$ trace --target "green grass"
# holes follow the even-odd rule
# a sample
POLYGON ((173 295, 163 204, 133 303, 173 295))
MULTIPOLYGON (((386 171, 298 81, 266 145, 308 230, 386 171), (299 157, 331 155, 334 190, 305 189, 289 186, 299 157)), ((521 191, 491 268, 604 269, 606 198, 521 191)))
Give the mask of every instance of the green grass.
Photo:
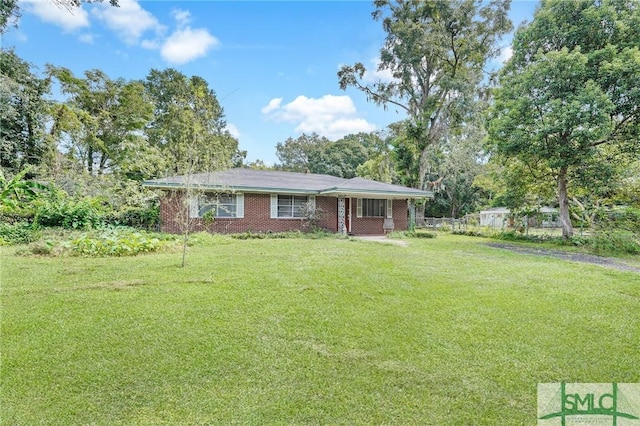
POLYGON ((360 241, 329 239, 238 240, 216 237, 189 249, 186 269, 179 268, 180 254, 168 252, 127 258, 15 257, 13 248, 1 247, 2 296, 1 422, 8 425, 305 424, 484 424, 489 425, 536 424, 536 384, 547 382, 637 382, 640 376, 640 275, 542 257, 530 257, 484 246, 480 238, 440 235, 435 239, 410 239, 408 247, 360 241))

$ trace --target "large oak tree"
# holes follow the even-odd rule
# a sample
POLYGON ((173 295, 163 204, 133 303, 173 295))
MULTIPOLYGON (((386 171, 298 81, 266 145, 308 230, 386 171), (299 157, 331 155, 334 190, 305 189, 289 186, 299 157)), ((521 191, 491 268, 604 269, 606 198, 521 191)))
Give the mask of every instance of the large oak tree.
POLYGON ((413 159, 413 164, 406 164, 408 170, 415 170, 412 185, 421 189, 425 188, 429 167, 429 157, 430 147, 444 140, 450 128, 464 122, 468 113, 474 110, 479 87, 484 77, 483 70, 489 58, 496 56, 499 52, 497 42, 503 34, 511 30, 512 26, 507 16, 510 0, 496 0, 485 2, 470 0, 375 0, 374 19, 382 21, 383 28, 387 35, 380 53, 380 60, 377 71, 392 75, 392 79, 378 79, 371 82, 372 75, 361 62, 351 66, 343 66, 338 74, 340 87, 344 89, 352 86, 364 92, 370 101, 382 106, 397 108, 407 114, 407 128, 404 133, 412 146, 405 146, 407 153, 404 159, 413 159))

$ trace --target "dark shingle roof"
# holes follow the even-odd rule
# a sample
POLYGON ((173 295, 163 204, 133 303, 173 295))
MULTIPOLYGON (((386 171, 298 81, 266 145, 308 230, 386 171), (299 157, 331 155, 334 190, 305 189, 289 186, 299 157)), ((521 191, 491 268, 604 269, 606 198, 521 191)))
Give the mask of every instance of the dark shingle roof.
POLYGON ((369 196, 415 198, 432 197, 431 192, 359 178, 347 179, 323 174, 303 173, 237 168, 218 172, 196 174, 189 176, 176 176, 160 179, 144 181, 144 185, 148 187, 168 189, 173 188, 179 188, 191 185, 197 186, 203 189, 214 189, 244 192, 267 192, 313 194, 335 196, 341 195, 346 196, 369 196))

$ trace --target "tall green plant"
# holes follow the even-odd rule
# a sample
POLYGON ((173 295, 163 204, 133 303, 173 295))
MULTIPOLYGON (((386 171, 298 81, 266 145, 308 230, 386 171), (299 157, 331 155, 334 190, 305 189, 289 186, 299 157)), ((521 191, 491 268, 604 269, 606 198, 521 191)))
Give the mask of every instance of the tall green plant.
POLYGON ((26 168, 12 178, 7 180, 4 175, 3 171, 0 168, 0 207, 11 208, 9 209, 16 208, 20 203, 33 200, 39 196, 39 191, 45 191, 49 189, 48 187, 37 182, 25 179, 25 177, 29 171, 29 168, 26 168))

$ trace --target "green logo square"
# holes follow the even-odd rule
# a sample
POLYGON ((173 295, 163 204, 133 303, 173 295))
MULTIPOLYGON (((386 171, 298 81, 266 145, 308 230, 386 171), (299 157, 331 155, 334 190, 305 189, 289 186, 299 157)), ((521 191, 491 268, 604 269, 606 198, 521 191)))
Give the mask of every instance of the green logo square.
POLYGON ((640 426, 640 383, 565 383, 546 383, 538 384, 538 396, 537 417, 539 426, 550 426, 555 425, 566 426, 591 425, 640 426))

